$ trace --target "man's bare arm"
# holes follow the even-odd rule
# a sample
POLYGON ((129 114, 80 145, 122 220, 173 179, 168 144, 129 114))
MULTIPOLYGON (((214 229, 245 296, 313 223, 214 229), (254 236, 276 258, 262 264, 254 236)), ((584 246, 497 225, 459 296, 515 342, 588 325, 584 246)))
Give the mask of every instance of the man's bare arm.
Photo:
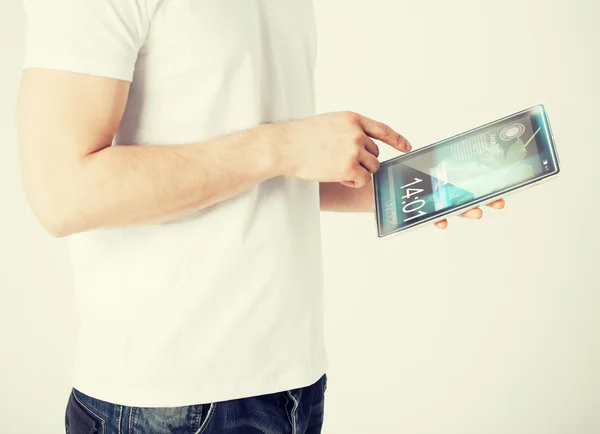
POLYGON ((351 112, 331 113, 281 124, 263 125, 202 143, 163 146, 141 145, 110 146, 121 121, 129 93, 129 83, 112 79, 59 71, 32 69, 24 71, 18 105, 20 156, 24 186, 28 199, 37 218, 50 233, 59 237, 98 228, 133 225, 155 224, 171 220, 227 199, 263 181, 276 176, 290 176, 313 181, 345 183, 351 189, 364 186, 378 167, 374 138, 405 152, 408 143, 388 126, 351 112))
POLYGON ((270 134, 259 129, 237 132, 210 142, 176 146, 110 146, 123 114, 129 89, 127 82, 84 75, 52 71, 26 70, 23 77, 18 107, 20 152, 24 185, 32 209, 45 228, 55 236, 64 236, 99 227, 161 223, 226 199, 277 174, 270 134))
POLYGON ((325 211, 348 212, 374 212, 374 199, 372 181, 370 181, 362 187, 358 189, 349 188, 339 183, 320 183, 320 198, 321 210, 325 211))

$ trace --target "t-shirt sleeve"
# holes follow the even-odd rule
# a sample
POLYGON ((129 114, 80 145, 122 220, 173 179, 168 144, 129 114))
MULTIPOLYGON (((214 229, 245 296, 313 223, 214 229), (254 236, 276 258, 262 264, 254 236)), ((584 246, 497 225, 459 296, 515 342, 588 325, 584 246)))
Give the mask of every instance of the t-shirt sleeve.
POLYGON ((22 68, 45 68, 101 76, 129 81, 132 80, 138 54, 144 42, 149 26, 149 21, 146 0, 23 0, 28 24, 25 56, 22 68))

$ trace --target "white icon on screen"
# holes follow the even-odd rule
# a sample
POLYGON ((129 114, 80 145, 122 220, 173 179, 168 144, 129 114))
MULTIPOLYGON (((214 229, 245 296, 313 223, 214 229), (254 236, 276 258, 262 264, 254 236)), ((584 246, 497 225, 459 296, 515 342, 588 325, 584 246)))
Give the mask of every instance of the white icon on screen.
POLYGON ((520 123, 515 123, 506 127, 501 131, 500 136, 501 140, 505 141, 509 141, 514 140, 520 137, 524 133, 526 129, 524 125, 520 123))

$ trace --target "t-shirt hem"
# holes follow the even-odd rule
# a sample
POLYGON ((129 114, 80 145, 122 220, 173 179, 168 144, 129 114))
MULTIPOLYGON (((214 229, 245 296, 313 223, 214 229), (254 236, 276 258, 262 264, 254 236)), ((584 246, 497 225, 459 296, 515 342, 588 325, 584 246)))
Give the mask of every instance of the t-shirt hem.
POLYGON ((132 386, 126 386, 126 379, 109 382, 97 382, 90 378, 75 375, 73 382, 73 387, 87 395, 106 402, 131 407, 147 407, 151 408, 166 407, 174 407, 206 404, 246 398, 281 392, 309 386, 315 383, 327 372, 327 362, 325 357, 321 363, 289 373, 267 376, 234 384, 193 385, 193 380, 185 384, 171 384, 167 386, 158 386, 149 381, 147 387, 132 386))

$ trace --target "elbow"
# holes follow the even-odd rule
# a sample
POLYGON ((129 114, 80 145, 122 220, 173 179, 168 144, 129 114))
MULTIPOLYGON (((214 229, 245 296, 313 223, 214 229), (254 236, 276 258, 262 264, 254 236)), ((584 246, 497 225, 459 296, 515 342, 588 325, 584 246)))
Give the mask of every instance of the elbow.
POLYGON ((34 208, 34 214, 42 227, 50 236, 58 239, 67 237, 77 232, 75 219, 68 213, 56 208, 50 208, 52 209, 36 210, 34 208))
POLYGON ((71 224, 66 219, 53 217, 53 219, 50 218, 38 219, 44 230, 51 236, 58 239, 65 238, 76 233, 71 224))
POLYGON ((81 226, 74 202, 74 198, 70 198, 63 194, 58 194, 50 188, 44 188, 34 192, 30 191, 27 192, 27 198, 31 209, 38 222, 45 231, 51 236, 55 238, 65 238, 79 231, 76 229, 81 226))
POLYGON ((86 208, 88 204, 88 195, 83 185, 84 181, 76 168, 57 170, 34 170, 26 165, 22 171, 22 179, 24 192, 31 211, 36 220, 49 235, 55 238, 64 238, 90 229, 91 217, 86 208))

